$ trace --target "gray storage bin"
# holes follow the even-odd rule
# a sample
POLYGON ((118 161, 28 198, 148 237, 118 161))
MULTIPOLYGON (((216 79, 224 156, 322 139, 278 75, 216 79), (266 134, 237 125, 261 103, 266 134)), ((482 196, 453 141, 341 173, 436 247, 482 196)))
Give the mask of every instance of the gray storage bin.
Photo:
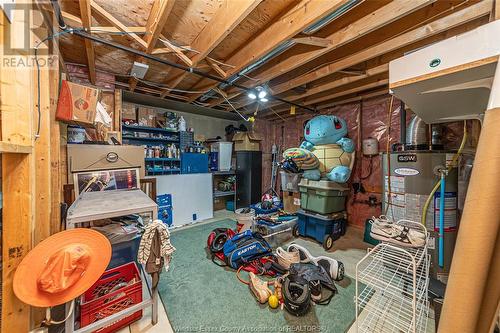
POLYGON ((290 192, 299 192, 299 188, 298 185, 302 177, 302 173, 289 173, 285 171, 280 171, 281 183, 281 187, 283 191, 290 192))
POLYGON ((261 234, 271 247, 276 248, 283 245, 289 241, 293 238, 293 229, 297 224, 298 218, 296 217, 288 221, 284 221, 281 223, 273 225, 266 221, 258 220, 258 219, 254 221, 252 227, 252 231, 261 234))

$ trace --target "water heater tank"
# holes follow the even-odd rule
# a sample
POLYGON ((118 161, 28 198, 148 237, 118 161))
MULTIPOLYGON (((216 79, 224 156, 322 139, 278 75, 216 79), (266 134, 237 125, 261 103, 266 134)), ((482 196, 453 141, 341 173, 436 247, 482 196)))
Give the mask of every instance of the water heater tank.
POLYGON ((374 138, 370 137, 368 138, 363 140, 362 143, 362 147, 363 155, 370 156, 376 155, 379 153, 378 150, 378 140, 374 138))
MULTIPOLYGON (((406 152, 390 153, 390 173, 388 169, 387 156, 385 152, 382 159, 383 171, 383 210, 389 218, 395 220, 406 219, 418 222, 422 220, 423 209, 426 201, 435 184, 440 178, 436 171, 439 168, 447 167, 454 156, 454 152, 408 151, 406 152)), ((438 262, 439 210, 440 194, 439 190, 435 193, 427 210, 426 227, 430 235, 430 239, 428 247, 431 258, 431 275, 446 284, 450 267, 457 234, 457 216, 458 168, 451 169, 446 179, 445 194, 444 231, 444 267, 439 267, 438 262)))

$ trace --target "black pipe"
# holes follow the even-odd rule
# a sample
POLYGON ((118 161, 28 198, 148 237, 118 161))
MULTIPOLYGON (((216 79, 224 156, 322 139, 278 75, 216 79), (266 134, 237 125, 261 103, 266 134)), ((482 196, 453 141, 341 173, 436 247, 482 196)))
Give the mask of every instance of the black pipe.
POLYGON ((403 148, 406 144, 406 111, 404 102, 401 101, 400 112, 400 144, 402 144, 403 148))
MULTIPOLYGON (((160 63, 204 77, 228 85, 235 87, 248 92, 253 91, 253 89, 235 83, 231 83, 226 80, 210 74, 205 73, 196 69, 185 66, 159 58, 144 52, 100 38, 94 36, 81 30, 70 28, 73 29, 73 34, 89 40, 119 49, 123 51, 131 53, 156 62, 160 63)), ((63 30, 67 28, 57 0, 51 0, 52 5, 58 21, 59 27, 63 30)), ((316 110, 281 98, 270 95, 269 98, 275 100, 292 105, 313 113, 316 113, 316 110)))
POLYGON ((57 0, 51 0, 51 3, 55 13, 58 23, 60 29, 65 30, 67 27, 64 21, 61 10, 59 4, 57 0))

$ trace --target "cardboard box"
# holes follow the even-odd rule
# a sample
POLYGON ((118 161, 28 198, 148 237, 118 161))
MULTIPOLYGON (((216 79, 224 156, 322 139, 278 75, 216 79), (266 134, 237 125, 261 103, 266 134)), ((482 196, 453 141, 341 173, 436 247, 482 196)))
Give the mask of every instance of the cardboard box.
POLYGON ((137 121, 137 109, 135 105, 133 104, 127 103, 123 103, 122 106, 122 119, 125 120, 125 119, 130 120, 137 121))
POLYGON ((283 199, 284 211, 288 213, 293 214, 297 212, 300 208, 301 202, 300 197, 301 199, 300 192, 290 192, 286 191, 284 192, 283 193, 283 199))
POLYGON ((263 138, 260 134, 253 132, 237 132, 233 137, 233 141, 235 144, 235 151, 260 151, 260 142, 263 138))
POLYGON ((155 122, 156 113, 155 109, 147 108, 149 107, 144 107, 140 106, 139 108, 138 106, 138 117, 137 119, 140 126, 156 127, 156 120, 155 122))
POLYGON ((73 123, 85 126, 93 125, 95 119, 97 102, 98 100, 99 90, 95 88, 89 87, 63 80, 61 87, 56 114, 56 119, 64 122, 73 123))
POLYGON ((225 210, 226 208, 226 203, 224 199, 222 198, 214 198, 214 206, 213 210, 216 211, 221 210, 225 210))

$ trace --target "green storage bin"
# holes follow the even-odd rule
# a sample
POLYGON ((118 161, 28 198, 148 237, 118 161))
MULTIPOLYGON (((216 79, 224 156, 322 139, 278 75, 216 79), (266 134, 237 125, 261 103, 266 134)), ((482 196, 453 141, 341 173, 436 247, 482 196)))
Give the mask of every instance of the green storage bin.
POLYGON ((321 214, 329 214, 344 211, 346 204, 346 198, 349 192, 348 188, 335 182, 324 180, 315 181, 304 179, 303 178, 299 184, 299 190, 301 194, 301 208, 305 210, 315 212, 321 214))

